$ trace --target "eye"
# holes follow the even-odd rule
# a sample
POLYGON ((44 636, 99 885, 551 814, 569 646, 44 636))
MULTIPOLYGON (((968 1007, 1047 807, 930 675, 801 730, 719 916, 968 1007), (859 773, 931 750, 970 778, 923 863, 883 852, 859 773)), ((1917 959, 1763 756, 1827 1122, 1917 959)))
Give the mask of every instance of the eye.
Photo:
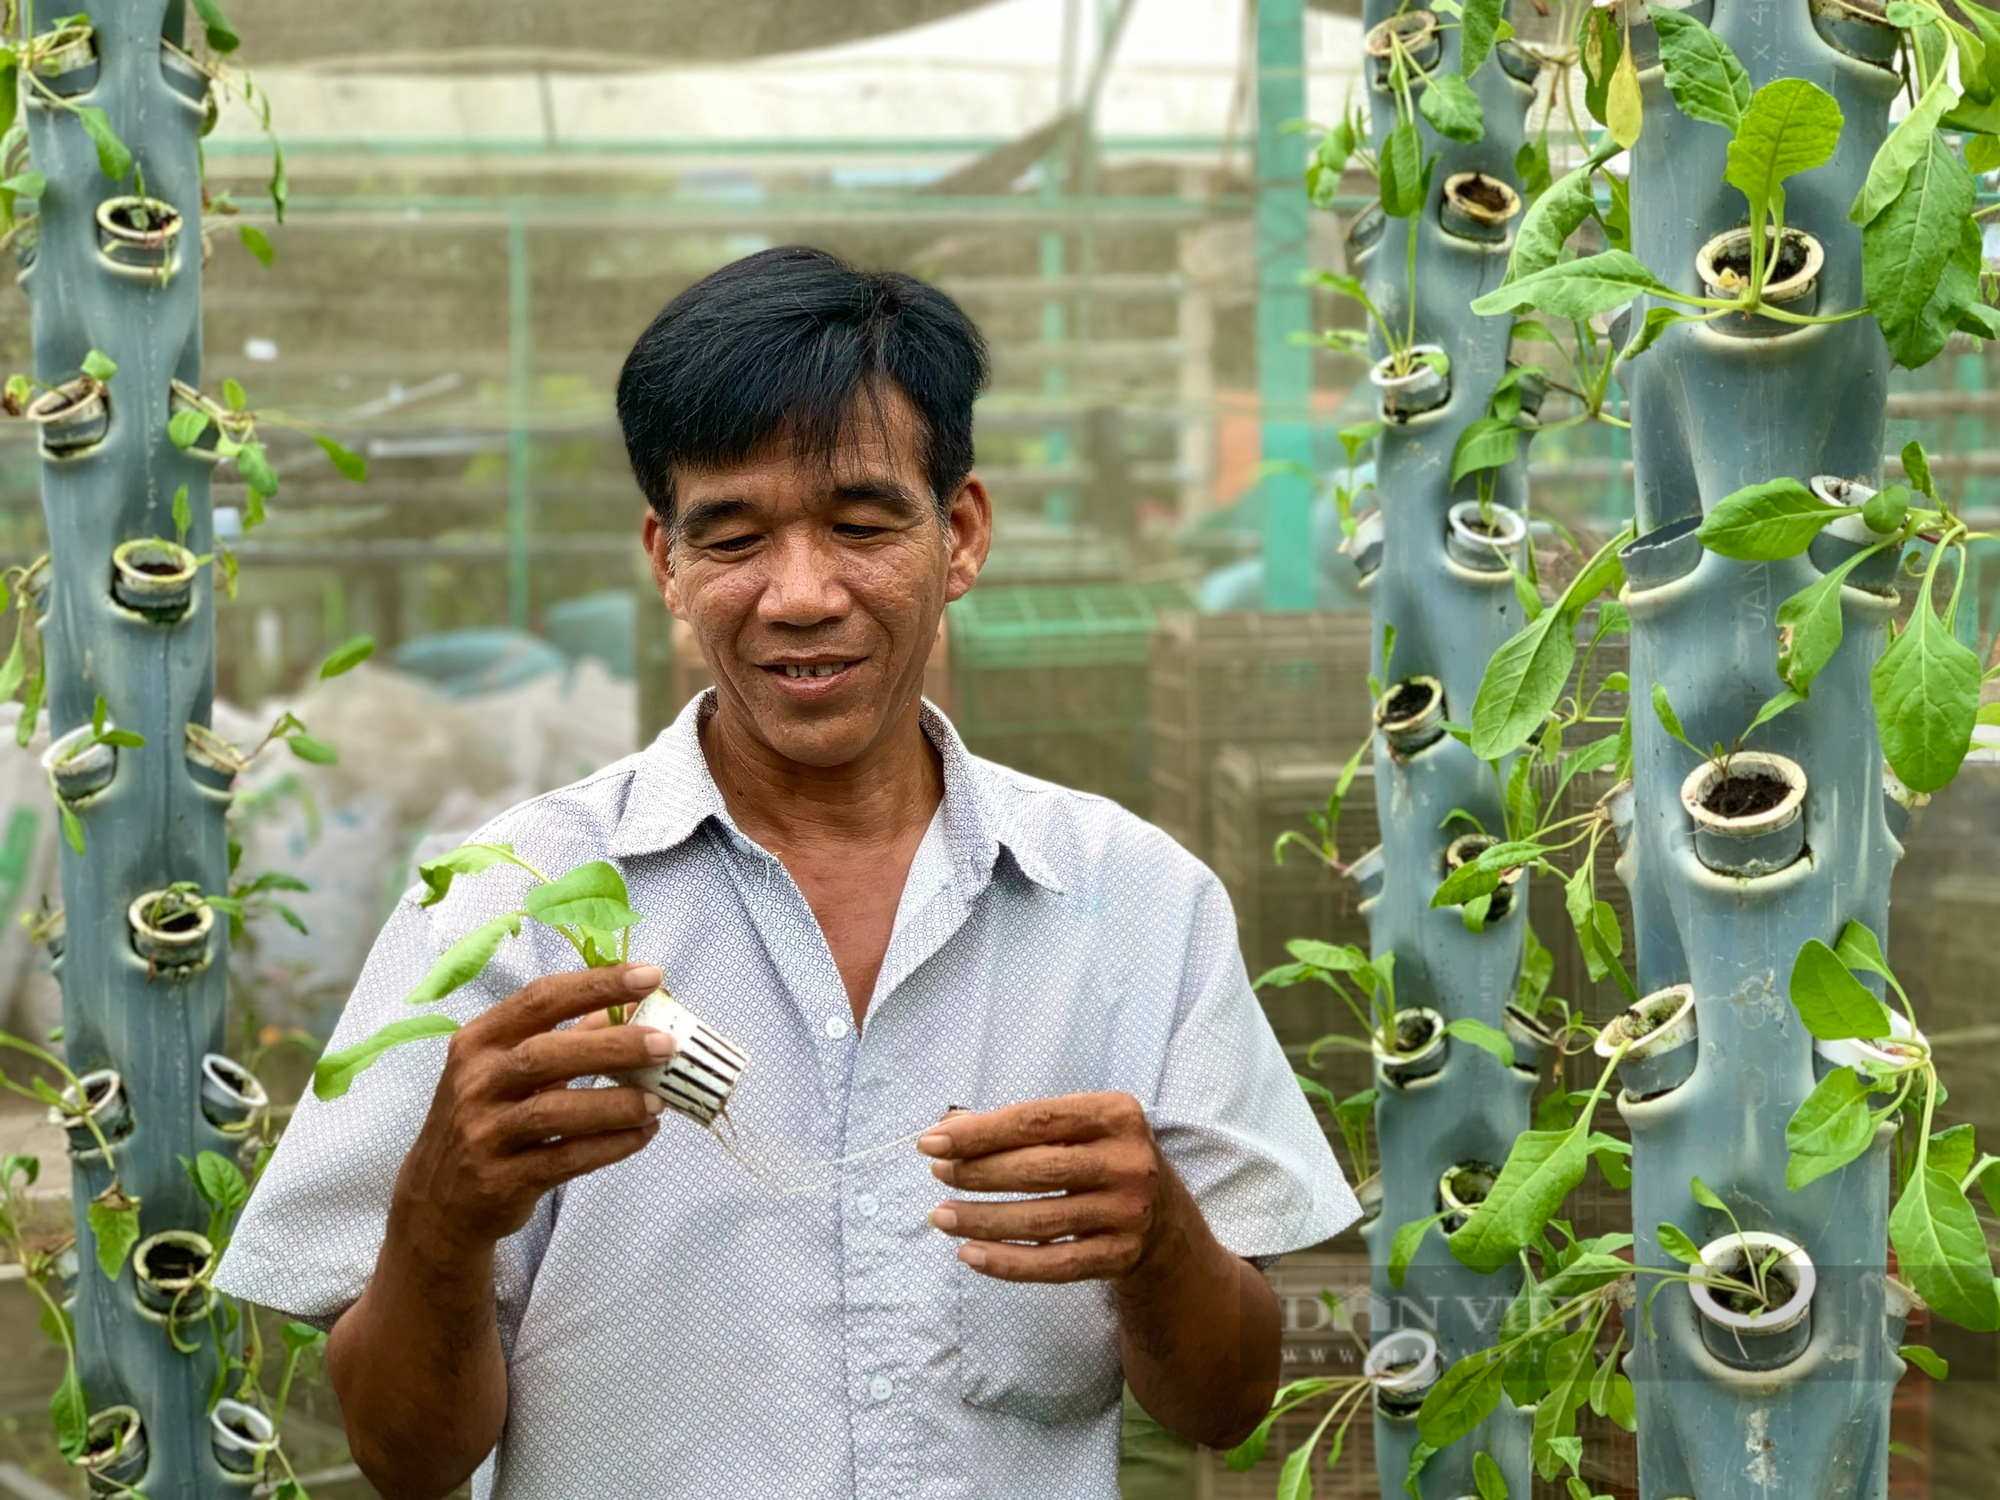
POLYGON ((883 534, 888 528, 857 523, 839 523, 834 528, 836 534, 847 539, 863 540, 883 534))
POLYGON ((757 543, 759 537, 753 533, 725 537, 713 540, 702 544, 704 550, 726 554, 739 554, 745 552, 757 543))

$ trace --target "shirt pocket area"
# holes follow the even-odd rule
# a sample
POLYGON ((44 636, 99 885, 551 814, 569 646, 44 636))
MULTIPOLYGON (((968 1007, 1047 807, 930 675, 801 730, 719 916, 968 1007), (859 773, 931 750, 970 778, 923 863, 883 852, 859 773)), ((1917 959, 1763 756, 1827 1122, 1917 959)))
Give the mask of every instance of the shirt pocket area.
POLYGON ((1096 1280, 1059 1284, 1005 1282, 983 1275, 960 1263, 956 1268, 959 1294, 959 1353, 961 1398, 969 1405, 1052 1427, 1095 1419, 1120 1401, 1123 1379, 1115 1310, 1108 1282, 1096 1280))

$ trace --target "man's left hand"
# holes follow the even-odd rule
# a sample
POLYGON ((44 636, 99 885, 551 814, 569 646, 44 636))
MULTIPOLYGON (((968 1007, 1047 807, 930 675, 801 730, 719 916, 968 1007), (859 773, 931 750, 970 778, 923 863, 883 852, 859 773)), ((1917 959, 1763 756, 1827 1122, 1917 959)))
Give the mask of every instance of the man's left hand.
POLYGON ((1016 1201, 946 1201, 931 1213, 930 1222, 943 1232, 964 1239, 958 1259, 986 1275, 1009 1281, 1054 1282, 1127 1278, 1153 1248, 1172 1201, 1186 1195, 1158 1148, 1142 1106, 1129 1093, 1098 1092, 1031 1101, 985 1112, 950 1114, 917 1142, 920 1150, 933 1158, 932 1173, 954 1189, 980 1193, 1012 1192, 1059 1195, 1016 1201))

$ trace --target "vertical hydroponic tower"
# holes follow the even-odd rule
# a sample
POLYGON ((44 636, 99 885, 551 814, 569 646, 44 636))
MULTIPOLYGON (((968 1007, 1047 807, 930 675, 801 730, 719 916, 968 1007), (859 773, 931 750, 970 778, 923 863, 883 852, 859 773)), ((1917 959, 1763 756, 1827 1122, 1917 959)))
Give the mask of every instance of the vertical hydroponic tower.
MULTIPOLYGON (((1889 1405, 1904 1306, 1886 1280, 1887 1142, 1797 1192, 1787 1188, 1786 1124, 1816 1083, 1814 1044, 1787 996, 1787 976, 1807 940, 1829 941, 1851 919, 1885 935, 1890 874, 1900 852, 1868 686, 1893 598, 1894 548, 1850 576, 1840 598, 1845 637, 1803 701, 1756 731, 1749 746, 1783 760, 1734 766, 1766 778, 1766 801, 1803 792, 1802 818, 1744 841, 1697 833, 1685 795, 1698 802, 1714 764, 1670 736, 1650 702, 1659 684, 1695 746, 1731 749, 1781 686, 1770 651, 1778 605, 1858 547, 1852 540, 1777 563, 1738 562, 1705 552, 1693 534, 1706 509, 1737 489, 1788 475, 1842 500, 1841 482, 1879 483, 1889 356, 1874 318, 1803 327, 1733 313, 1711 324, 1669 328, 1654 348, 1623 366, 1634 436, 1637 539, 1626 552, 1635 771, 1629 806, 1620 809, 1621 874, 1632 895, 1642 990, 1692 986, 1699 1058, 1685 1083, 1641 1102, 1620 1100, 1633 1137, 1633 1216, 1640 1264, 1676 1270, 1655 1229, 1672 1223, 1703 1245, 1732 1235, 1728 1216, 1697 1201, 1696 1176, 1752 1234, 1779 1234, 1803 1248, 1815 1277, 1807 1323, 1784 1338, 1738 1337, 1699 1316, 1686 1288, 1669 1286, 1651 1305, 1652 1338, 1633 1328, 1642 1500, 1872 1500, 1885 1494, 1889 1405)), ((1806 79, 1836 100, 1845 124, 1831 161, 1787 183, 1783 219, 1809 237, 1786 250, 1765 296, 1823 316, 1863 307, 1861 233, 1848 214, 1886 129, 1896 34, 1829 6, 1828 34, 1882 61, 1849 54, 1818 33, 1808 0, 1714 0, 1711 24, 1760 87, 1777 78, 1806 79), (1819 251, 1816 294, 1777 284, 1808 271, 1819 251)), ((1701 295, 1697 258, 1714 239, 1744 225, 1744 195, 1725 179, 1727 131, 1681 112, 1664 88, 1651 25, 1630 29, 1645 104, 1630 176, 1633 251, 1672 288, 1701 295)))
MULTIPOLYGON (((1491 654, 1525 623, 1511 571, 1527 565, 1524 465, 1517 460, 1452 483, 1455 450, 1464 431, 1485 415, 1508 367, 1510 323, 1474 316, 1468 304, 1503 281, 1521 202, 1512 184, 1536 69, 1525 53, 1506 45, 1475 68, 1469 81, 1482 106, 1484 133, 1472 142, 1446 137, 1399 103, 1393 56, 1404 52, 1412 97, 1460 67, 1462 30, 1439 15, 1368 0, 1370 136, 1380 162, 1398 125, 1414 124, 1432 170, 1418 210, 1404 219, 1371 208, 1348 235, 1350 261, 1387 329, 1443 353, 1446 370, 1422 363, 1401 377, 1377 363, 1384 426, 1376 450, 1379 519, 1364 519, 1354 550, 1365 571, 1373 564, 1375 527, 1380 526, 1380 565, 1365 573, 1372 606, 1375 675, 1383 684, 1373 758, 1382 858, 1359 863, 1372 951, 1395 954, 1396 1002, 1419 1054, 1413 1062, 1378 1061, 1376 1122, 1383 1187, 1381 1213, 1364 1227, 1374 1266, 1374 1343, 1408 1327, 1434 1332, 1446 1366, 1491 1343, 1518 1278, 1478 1274, 1456 1262, 1438 1232, 1427 1233, 1400 1289, 1390 1286, 1385 1265, 1396 1229, 1440 1212, 1440 1181, 1456 1167, 1501 1164, 1527 1121, 1535 1059, 1509 1069, 1486 1051, 1442 1035, 1442 1025, 1467 1017, 1499 1030, 1518 983, 1527 906, 1525 880, 1498 897, 1481 931, 1470 931, 1459 908, 1430 909, 1452 845, 1476 829, 1448 816, 1462 808, 1498 837, 1505 824, 1493 771, 1442 725, 1467 721, 1491 654)), ((1472 1494, 1474 1452, 1493 1453, 1515 1494, 1529 1492, 1527 1415, 1506 1404, 1468 1441, 1433 1456, 1419 1482, 1425 1498, 1472 1494)), ((1417 1438, 1414 1413, 1378 1398, 1374 1433, 1382 1493, 1402 1494, 1417 1438)), ((1381 361, 1393 353, 1378 326, 1370 350, 1381 361)))
POLYGON ((226 781, 190 758, 190 728, 209 721, 214 672, 213 571, 188 557, 212 550, 208 458, 176 448, 167 434, 174 384, 199 388, 203 192, 197 144, 207 108, 207 81, 165 42, 182 24, 180 0, 102 0, 91 8, 96 78, 69 100, 98 111, 131 153, 130 171, 115 179, 79 112, 50 103, 24 85, 33 165, 46 176, 35 259, 24 280, 32 306, 34 375, 48 387, 74 380, 93 349, 115 361, 101 437, 43 424, 43 494, 52 565, 43 625, 53 735, 89 729, 100 699, 110 723, 145 740, 116 748, 109 782, 71 802, 86 852, 64 849, 61 872, 67 938, 59 965, 67 1058, 77 1074, 116 1073, 105 1120, 123 1189, 139 1201, 140 1242, 112 1281, 99 1271, 88 1211, 111 1177, 89 1132, 71 1129, 80 1266, 72 1305, 89 1410, 133 1407, 146 1453, 143 1470, 123 1482, 157 1500, 241 1493, 250 1476, 226 1471, 211 1450, 209 1408, 218 1390, 216 1345, 204 1320, 207 1213, 183 1165, 206 1149, 233 1156, 236 1142, 204 1109, 204 1060, 224 1045, 226 933, 205 908, 160 919, 149 957, 140 955, 134 904, 181 881, 212 894, 227 889, 226 781), (176 495, 185 492, 185 537, 176 525, 176 495))

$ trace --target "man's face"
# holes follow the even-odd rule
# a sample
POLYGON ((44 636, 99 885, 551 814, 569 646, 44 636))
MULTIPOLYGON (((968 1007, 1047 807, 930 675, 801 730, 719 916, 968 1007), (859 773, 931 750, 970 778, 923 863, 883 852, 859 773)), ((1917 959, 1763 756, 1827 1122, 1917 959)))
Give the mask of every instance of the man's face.
POLYGON ((969 478, 952 499, 947 523, 941 526, 920 457, 921 423, 902 391, 885 386, 876 400, 860 400, 848 443, 826 463, 796 454, 783 434, 728 469, 676 472, 672 533, 649 512, 644 539, 666 604, 694 630, 725 710, 769 749, 792 762, 824 768, 848 764, 873 748, 920 694, 925 666, 944 606, 969 590, 986 555, 991 525, 990 503, 980 482, 969 478))

